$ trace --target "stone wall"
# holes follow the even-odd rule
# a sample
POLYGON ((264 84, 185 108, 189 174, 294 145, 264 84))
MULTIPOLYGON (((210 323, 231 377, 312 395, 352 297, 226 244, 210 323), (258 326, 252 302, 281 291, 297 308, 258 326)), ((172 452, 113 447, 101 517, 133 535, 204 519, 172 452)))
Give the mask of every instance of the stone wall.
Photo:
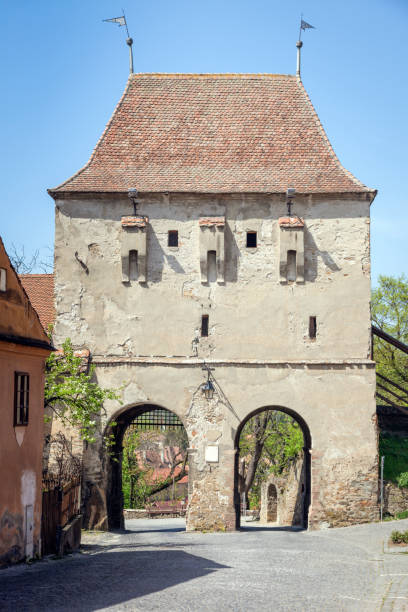
POLYGON ((290 463, 285 473, 279 476, 271 475, 263 484, 261 488, 261 499, 260 520, 261 524, 265 524, 273 522, 280 526, 304 526, 304 507, 306 495, 306 485, 305 460, 302 452, 300 457, 296 460, 290 463), (270 486, 275 487, 272 493, 276 493, 276 504, 271 499, 270 486), (276 510, 270 506, 276 506, 276 510), (276 513, 276 516, 270 516, 276 513))
MULTIPOLYGON (((97 379, 102 386, 121 387, 121 402, 106 402, 107 421, 139 406, 141 410, 147 403, 173 410, 185 425, 189 440, 189 508, 187 520, 188 529, 233 529, 235 525, 234 470, 237 431, 241 423, 259 407, 289 407, 307 423, 311 433, 311 505, 309 511, 309 524, 312 528, 368 521, 378 517, 377 499, 378 495, 376 455, 376 427, 372 419, 374 407, 375 371, 371 366, 361 367, 346 364, 342 367, 268 364, 236 365, 213 361, 216 389, 213 400, 206 400, 199 388, 205 378, 200 359, 178 364, 163 360, 161 362, 97 364, 97 379), (219 463, 210 463, 205 460, 205 450, 208 445, 219 446, 219 463), (140 384, 124 383, 128 380, 137 380, 140 384), (349 390, 346 398, 343 392, 344 388, 349 390)), ((88 446, 84 453, 84 526, 102 529, 108 526, 107 491, 110 477, 109 460, 99 443, 88 446)))
MULTIPOLYGON (((73 196, 56 202, 55 280, 57 316, 54 341, 59 345, 69 335, 76 349, 89 348, 100 385, 120 389, 120 402, 106 402, 101 433, 111 420, 149 404, 173 410, 184 424, 189 438, 189 502, 187 529, 235 529, 234 471, 238 430, 245 419, 262 407, 282 407, 305 420, 311 434, 311 501, 308 524, 313 528, 371 520, 377 512, 377 440, 375 422, 375 369, 370 357, 369 200, 364 196, 298 196, 294 211, 304 219, 304 282, 280 282, 280 217, 285 210, 283 197, 272 195, 153 195, 142 196, 137 213, 149 218, 147 237, 147 282, 122 282, 121 259, 121 216, 132 213, 128 197, 110 195, 88 200, 73 196), (200 217, 225 217, 224 240, 224 280, 203 281, 200 265, 200 217), (206 400, 200 388, 206 379, 203 362, 213 368, 214 398, 206 400), (179 231, 179 247, 166 246, 169 230, 179 231), (218 446, 219 461, 206 461, 206 447, 218 446), (258 237, 256 248, 246 248, 246 232, 256 232, 258 237), (309 338, 309 317, 317 317, 317 338, 309 338), (200 334, 202 314, 209 316, 209 336, 200 334)), ((100 443, 84 450, 84 525, 90 527, 106 528, 111 505, 121 505, 119 487, 112 498, 119 467, 113 467, 100 443)))
POLYGON ((398 513, 405 511, 408 511, 408 488, 400 488, 396 484, 389 481, 384 481, 384 504, 383 508, 384 512, 394 516, 398 513))

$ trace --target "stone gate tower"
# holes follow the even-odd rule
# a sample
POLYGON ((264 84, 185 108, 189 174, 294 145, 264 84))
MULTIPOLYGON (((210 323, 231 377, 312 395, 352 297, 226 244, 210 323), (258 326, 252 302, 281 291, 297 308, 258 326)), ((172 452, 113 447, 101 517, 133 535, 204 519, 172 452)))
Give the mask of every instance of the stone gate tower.
MULTIPOLYGON (((190 487, 187 529, 235 529, 234 478, 237 434, 243 421, 260 408, 275 407, 294 415, 308 432, 309 527, 340 525, 371 520, 377 517, 377 451, 375 418, 375 368, 370 356, 370 205, 376 194, 340 165, 300 80, 293 76, 269 74, 131 74, 125 90, 88 163, 63 184, 49 191, 55 201, 56 219, 55 267, 56 311, 55 343, 59 344, 69 336, 77 349, 89 349, 100 385, 121 388, 121 402, 108 403, 102 430, 113 419, 124 424, 147 405, 167 408, 177 414, 187 429, 190 447, 190 487), (210 400, 202 392, 204 362, 211 367, 215 391, 210 400), (287 213, 287 188, 297 190, 287 213)), ((120 525, 120 495, 117 472, 98 444, 83 451, 87 527, 120 525)))

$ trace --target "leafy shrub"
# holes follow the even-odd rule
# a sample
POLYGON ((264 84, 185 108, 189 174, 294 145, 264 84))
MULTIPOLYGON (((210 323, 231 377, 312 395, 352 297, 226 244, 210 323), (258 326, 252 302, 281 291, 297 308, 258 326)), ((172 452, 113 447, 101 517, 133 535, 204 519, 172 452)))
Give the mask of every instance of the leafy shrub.
POLYGON ((389 480, 395 483, 398 483, 398 479, 401 474, 407 472, 408 468, 408 437, 395 436, 384 433, 380 433, 379 444, 379 448, 380 456, 385 455, 384 474, 384 479, 389 480))
POLYGON ((396 514, 396 518, 399 519, 403 519, 408 518, 408 510, 404 511, 403 511, 396 514))
POLYGON ((398 485, 400 488, 404 487, 408 487, 408 472, 402 472, 398 477, 398 485))
POLYGON ((402 532, 395 530, 391 533, 391 539, 393 543, 407 543, 408 545, 408 530, 403 532, 402 532))

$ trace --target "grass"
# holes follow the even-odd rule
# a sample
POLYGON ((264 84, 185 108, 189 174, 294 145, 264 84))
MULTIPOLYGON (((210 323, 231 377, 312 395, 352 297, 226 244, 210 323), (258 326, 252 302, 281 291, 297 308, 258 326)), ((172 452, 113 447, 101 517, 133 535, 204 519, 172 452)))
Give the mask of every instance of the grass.
POLYGON ((384 479, 398 484, 398 479, 401 473, 408 472, 408 438, 405 438, 388 434, 380 434, 379 443, 379 448, 380 456, 385 456, 384 467, 384 479))
POLYGON ((396 515, 394 515, 388 514, 384 516, 383 521, 385 522, 397 520, 404 519, 408 518, 408 510, 394 514, 396 515))

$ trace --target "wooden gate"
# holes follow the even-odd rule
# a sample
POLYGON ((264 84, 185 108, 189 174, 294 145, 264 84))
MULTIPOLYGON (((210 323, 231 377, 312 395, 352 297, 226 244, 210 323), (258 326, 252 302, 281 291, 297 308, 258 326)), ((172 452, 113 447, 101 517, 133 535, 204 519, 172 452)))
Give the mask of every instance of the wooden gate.
POLYGON ((42 555, 54 554, 58 553, 59 546, 62 530, 72 519, 80 513, 80 493, 81 483, 79 478, 75 478, 61 487, 56 479, 43 479, 42 508, 42 555))

